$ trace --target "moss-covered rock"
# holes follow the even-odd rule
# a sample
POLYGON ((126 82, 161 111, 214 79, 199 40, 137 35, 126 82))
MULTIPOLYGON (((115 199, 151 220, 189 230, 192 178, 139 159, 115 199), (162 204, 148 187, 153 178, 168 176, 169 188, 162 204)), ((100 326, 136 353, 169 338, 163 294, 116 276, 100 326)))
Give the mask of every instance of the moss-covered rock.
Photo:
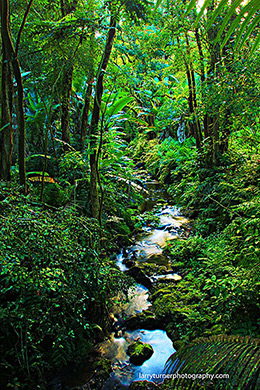
POLYGON ((94 363, 95 376, 101 379, 106 379, 110 374, 112 370, 112 364, 110 360, 106 358, 101 358, 101 359, 94 363))
POLYGON ((142 343, 141 341, 135 341, 134 343, 130 344, 127 350, 127 354, 130 356, 130 362, 136 365, 141 365, 152 356, 153 352, 154 352, 152 346, 146 343, 142 343))
POLYGON ((130 317, 124 322, 123 326, 128 329, 131 330, 142 328, 151 330, 158 329, 164 329, 164 326, 162 322, 156 318, 155 314, 151 311, 147 310, 140 313, 138 313, 130 317))

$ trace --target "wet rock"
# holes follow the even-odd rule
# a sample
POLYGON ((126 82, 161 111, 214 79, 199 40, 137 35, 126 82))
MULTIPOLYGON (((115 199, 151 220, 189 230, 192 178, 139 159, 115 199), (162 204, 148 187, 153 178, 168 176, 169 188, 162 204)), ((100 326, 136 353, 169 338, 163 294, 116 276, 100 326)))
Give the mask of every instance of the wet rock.
POLYGON ((123 259, 122 263, 126 265, 126 267, 130 268, 134 266, 135 266, 136 263, 135 262, 133 259, 125 258, 127 259, 123 259))
POLYGON ((102 390, 104 385, 106 381, 109 377, 111 372, 112 372, 112 364, 110 360, 105 358, 101 358, 93 364, 93 371, 94 371, 93 375, 91 379, 87 381, 86 385, 81 386, 79 390, 102 390))
POLYGON ((170 224, 164 224, 157 227, 158 230, 165 230, 172 229, 173 228, 172 224, 168 223, 170 224))
POLYGON ((159 386, 151 382, 149 382, 145 380, 146 381, 140 381, 132 382, 130 386, 129 385, 129 390, 154 390, 158 389, 159 386))
POLYGON ((163 253, 156 253, 158 254, 153 254, 150 256, 149 257, 149 262, 154 263, 160 265, 165 265, 169 263, 169 259, 168 256, 163 253))
POLYGON ((181 276, 175 273, 175 274, 162 275, 158 275, 156 278, 156 281, 161 282, 178 282, 183 279, 182 278, 181 276))
POLYGON ((126 274, 134 278, 136 281, 144 286, 149 289, 152 287, 152 283, 150 279, 139 267, 135 266, 132 266, 128 271, 127 269, 126 274))
POLYGON ((128 250, 125 248, 123 248, 122 253, 124 257, 128 257, 128 250))
POLYGON ((101 358, 101 359, 96 362, 95 362, 93 367, 95 371, 95 377, 101 379, 105 379, 109 376, 112 371, 112 365, 110 360, 105 358, 101 358))
POLYGON ((156 264, 152 263, 145 263, 147 262, 139 264, 139 269, 140 267, 149 278, 155 274, 157 274, 160 267, 156 264))
POLYGON ((152 356, 153 352, 154 352, 152 346, 146 343, 142 343, 142 342, 138 340, 128 346, 127 353, 130 357, 130 362, 134 364, 135 365, 141 365, 152 356))
POLYGON ((141 328, 151 330, 160 329, 164 329, 162 322, 158 320, 153 312, 149 310, 147 310, 140 313, 138 313, 128 318, 123 324, 124 328, 131 330, 133 330, 141 328))
POLYGON ((185 209, 181 210, 182 214, 188 218, 192 219, 196 219, 197 218, 199 214, 199 210, 198 209, 194 209, 190 208, 189 209, 185 209))

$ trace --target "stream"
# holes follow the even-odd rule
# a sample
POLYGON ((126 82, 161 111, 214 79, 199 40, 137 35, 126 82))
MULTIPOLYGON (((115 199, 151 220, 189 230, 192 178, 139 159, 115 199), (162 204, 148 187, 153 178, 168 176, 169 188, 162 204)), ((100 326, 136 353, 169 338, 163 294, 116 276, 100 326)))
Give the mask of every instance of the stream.
POLYGON ((104 385, 96 384, 89 386, 93 373, 93 361, 88 362, 79 370, 73 369, 66 373, 62 372, 55 377, 48 385, 48 390, 73 389, 90 389, 115 390, 128 389, 132 382, 144 380, 158 384, 164 381, 162 377, 167 359, 175 352, 171 340, 159 323, 151 323, 149 318, 147 325, 142 327, 139 320, 130 326, 128 321, 144 311, 151 309, 152 305, 149 301, 149 289, 160 280, 166 283, 175 283, 183 278, 172 270, 170 260, 163 252, 164 247, 172 240, 176 239, 182 230, 182 226, 190 222, 181 215, 178 209, 170 203, 166 189, 158 181, 150 181, 145 184, 146 192, 145 199, 140 212, 151 211, 157 218, 157 223, 144 222, 140 234, 135 237, 133 245, 122 249, 114 260, 122 272, 126 272, 136 280, 136 284, 128 290, 128 301, 121 292, 115 300, 117 302, 112 313, 114 320, 113 331, 108 338, 99 344, 96 349, 98 356, 109 359, 112 364, 112 371, 109 378, 105 381, 104 385), (153 350, 152 356, 140 365, 135 365, 131 363, 127 354, 128 346, 137 339, 152 346, 153 350), (141 277, 137 275, 141 270, 141 277))
MULTIPOLYGON (((103 357, 111 359, 113 371, 104 386, 102 390, 123 389, 127 389, 132 382, 140 380, 145 380, 160 383, 163 381, 162 376, 165 364, 167 360, 175 350, 170 339, 164 330, 160 329, 156 329, 152 330, 139 328, 134 330, 122 329, 120 327, 123 318, 128 318, 147 309, 152 305, 149 301, 149 292, 148 288, 141 284, 137 284, 135 287, 130 289, 128 302, 119 306, 114 312, 115 318, 115 326, 118 322, 119 331, 114 331, 109 338, 100 344, 99 349, 103 357), (151 357, 139 366, 130 363, 127 353, 127 347, 135 340, 140 340, 151 345, 154 351, 151 357)), ((176 282, 182 278, 171 270, 170 259, 163 254, 163 248, 169 241, 174 239, 178 236, 178 232, 182 225, 188 223, 187 219, 181 216, 177 208, 169 203, 167 199, 167 193, 158 182, 154 181, 146 184, 149 195, 146 196, 145 202, 143 210, 148 210, 155 209, 155 214, 160 218, 156 228, 153 228, 148 225, 143 226, 141 234, 136 237, 134 245, 130 247, 122 249, 121 253, 117 256, 116 263, 123 272, 128 272, 128 266, 129 264, 139 268, 146 264, 159 266, 163 270, 162 274, 155 272, 147 278, 151 281, 151 285, 161 279, 170 282, 176 282)))

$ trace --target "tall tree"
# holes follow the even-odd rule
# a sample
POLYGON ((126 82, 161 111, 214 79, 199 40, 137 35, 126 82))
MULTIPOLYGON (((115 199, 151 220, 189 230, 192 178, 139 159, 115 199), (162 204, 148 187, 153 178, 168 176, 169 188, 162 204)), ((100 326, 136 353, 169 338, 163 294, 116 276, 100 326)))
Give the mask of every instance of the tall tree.
POLYGON ((1 1, 1 36, 3 44, 2 49, 3 54, 2 59, 1 84, 2 95, 1 98, 1 121, 0 144, 0 178, 9 181, 11 177, 12 154, 13 150, 13 133, 12 120, 13 98, 13 80, 11 62, 11 58, 7 58, 9 54, 4 43, 4 37, 7 29, 9 36, 10 34, 9 28, 10 28, 9 20, 5 20, 7 16, 4 13, 4 5, 1 1), (4 25, 4 21, 6 21, 6 25, 4 25))
POLYGON ((116 32, 116 27, 119 16, 123 8, 128 16, 133 19, 137 20, 145 15, 145 11, 148 4, 147 0, 135 0, 132 4, 125 0, 118 1, 112 0, 108 3, 110 18, 106 42, 102 58, 100 63, 96 81, 94 104, 89 132, 90 140, 90 198, 92 217, 99 220, 101 225, 101 218, 99 197, 98 186, 98 161, 99 155, 98 151, 99 147, 98 140, 98 133, 102 99, 104 87, 104 78, 111 54, 116 32))
POLYGON ((3 51, 4 57, 8 64, 2 68, 3 75, 2 76, 2 85, 4 85, 4 97, 3 102, 5 110, 7 107, 7 113, 2 115, 2 123, 6 128, 8 133, 7 136, 7 141, 6 146, 2 145, 6 142, 1 142, 1 146, 5 146, 3 150, 5 155, 4 159, 5 171, 4 175, 7 180, 10 176, 10 160, 12 151, 11 109, 10 111, 11 97, 10 99, 11 89, 10 80, 12 80, 12 71, 15 78, 17 86, 17 113, 18 135, 18 154, 19 172, 20 184, 24 186, 25 193, 27 192, 25 158, 25 128, 24 105, 24 92, 20 64, 18 58, 18 48, 20 37, 20 33, 23 27, 32 2, 30 2, 25 13, 24 19, 18 37, 18 41, 17 50, 15 50, 10 31, 10 6, 8 0, 3 0, 1 3, 1 31, 3 51), (9 119, 9 125, 7 122, 9 119))
POLYGON ((96 85, 95 94, 94 104, 89 132, 90 136, 90 148, 91 152, 90 157, 90 168, 91 172, 90 185, 90 199, 91 205, 92 217, 98 219, 99 215, 99 209, 98 180, 98 153, 97 149, 98 145, 97 140, 100 114, 102 97, 103 93, 103 83, 104 77, 109 60, 112 50, 115 35, 116 31, 116 26, 118 15, 118 10, 113 5, 110 10, 110 22, 104 51, 102 59, 99 68, 96 85))
MULTIPOLYGON (((66 65, 64 66, 63 73, 61 79, 61 123, 62 139, 64 142, 64 150, 68 149, 66 144, 70 144, 70 136, 69 119, 70 103, 72 87, 73 75, 73 68, 74 70, 72 59, 68 58, 66 65)), ((78 0, 68 1, 70 0, 61 0, 61 14, 63 18, 75 11, 77 6, 78 0)))

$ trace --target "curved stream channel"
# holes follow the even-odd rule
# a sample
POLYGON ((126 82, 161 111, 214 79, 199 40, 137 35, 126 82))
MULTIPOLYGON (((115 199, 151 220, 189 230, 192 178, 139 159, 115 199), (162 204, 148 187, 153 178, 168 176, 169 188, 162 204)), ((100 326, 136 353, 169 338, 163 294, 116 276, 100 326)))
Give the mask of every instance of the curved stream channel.
MULTIPOLYGON (((127 389, 131 382, 139 380, 147 380, 156 383, 163 382, 159 375, 163 373, 165 364, 170 355, 175 351, 169 338, 164 330, 160 329, 151 330, 145 329, 130 330, 126 329, 120 330, 120 325, 123 318, 128 318, 133 315, 148 309, 151 305, 149 301, 149 289, 140 284, 138 284, 129 291, 130 299, 128 303, 122 305, 114 312, 117 321, 119 330, 112 333, 109 339, 100 344, 100 350, 103 356, 108 358, 112 361, 113 370, 109 378, 104 385, 103 390, 118 389, 127 389), (136 366, 130 363, 127 353, 127 349, 130 343, 135 340, 140 340, 151 345, 154 351, 153 355, 140 366, 136 366)), ((164 271, 161 275, 155 273, 149 278, 152 284, 161 279, 172 281, 177 281, 182 278, 171 270, 170 259, 163 254, 163 249, 167 242, 176 238, 182 225, 186 224, 188 220, 180 215, 177 208, 168 203, 166 190, 161 188, 160 184, 155 181, 146 184, 149 194, 146 199, 144 206, 145 210, 150 210, 154 208, 156 214, 159 218, 159 222, 156 229, 148 226, 143 226, 142 233, 136 237, 135 244, 131 247, 122 249, 116 260, 117 264, 123 272, 128 272, 128 266, 133 264, 138 267, 145 263, 160 265, 164 271)))
MULTIPOLYGON (((123 248, 115 260, 121 270, 130 274, 135 269, 139 270, 146 265, 153 269, 149 276, 143 273, 142 284, 137 284, 130 289, 128 302, 122 294, 117 297, 119 304, 115 305, 114 314, 115 319, 114 330, 108 338, 97 346, 102 357, 111 359, 113 371, 103 386, 103 390, 127 389, 132 382, 140 380, 145 380, 160 384, 164 380, 160 376, 163 372, 165 364, 170 355, 175 351, 171 340, 162 328, 155 329, 155 324, 147 324, 148 329, 143 329, 138 321, 130 330, 126 320, 150 307, 149 296, 149 288, 160 280, 168 283, 177 282, 182 278, 172 270, 170 260, 162 251, 170 240, 174 240, 182 230, 182 226, 189 222, 185 217, 181 216, 177 208, 168 202, 167 191, 157 181, 146 182, 147 194, 141 212, 152 210, 158 221, 155 228, 146 223, 142 228, 142 232, 135 238, 135 243, 127 248, 123 248), (151 357, 139 366, 130 363, 127 353, 128 346, 135 340, 140 340, 151 345, 154 351, 151 357)), ((75 384, 88 383, 93 368, 88 364, 84 369, 76 374, 70 374, 61 381, 67 383, 66 389, 73 389, 75 384)), ((54 390, 60 389, 60 375, 49 384, 49 389, 54 390)), ((139 282, 136 276, 132 275, 139 282)), ((159 326, 157 321, 156 326, 159 326)))

